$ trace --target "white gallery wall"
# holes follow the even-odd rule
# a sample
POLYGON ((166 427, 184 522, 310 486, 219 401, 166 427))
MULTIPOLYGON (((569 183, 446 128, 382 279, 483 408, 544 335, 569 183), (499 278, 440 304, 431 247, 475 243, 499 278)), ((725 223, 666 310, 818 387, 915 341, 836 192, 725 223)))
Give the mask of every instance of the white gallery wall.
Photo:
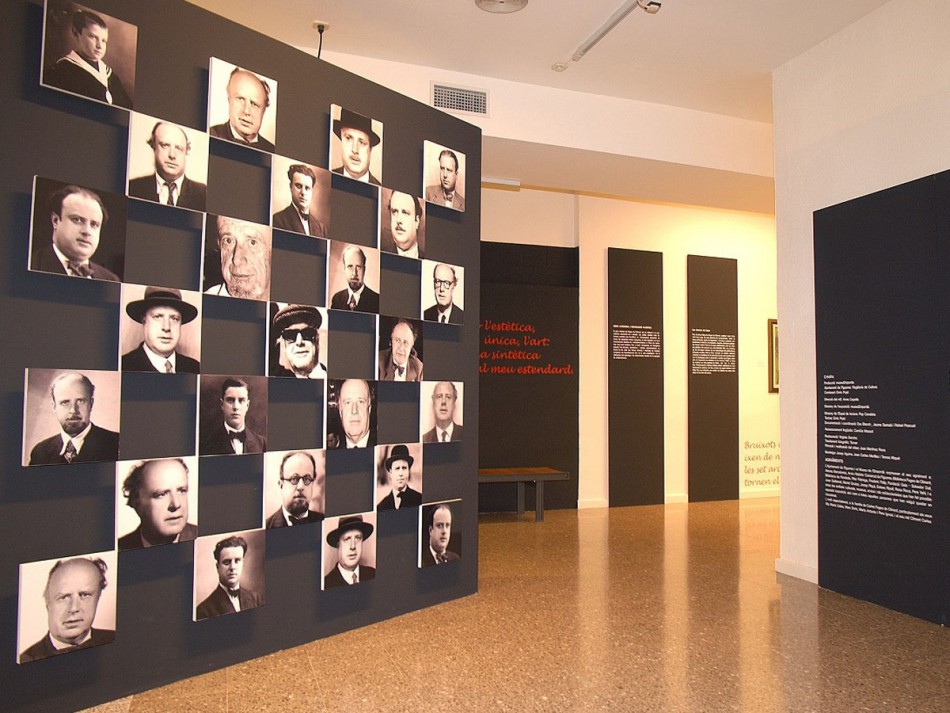
POLYGON ((950 168, 950 10, 945 0, 894 0, 773 72, 776 217, 778 252, 778 301, 783 349, 781 416, 782 453, 781 554, 775 565, 779 571, 818 582, 816 382, 812 214, 816 210, 950 168))

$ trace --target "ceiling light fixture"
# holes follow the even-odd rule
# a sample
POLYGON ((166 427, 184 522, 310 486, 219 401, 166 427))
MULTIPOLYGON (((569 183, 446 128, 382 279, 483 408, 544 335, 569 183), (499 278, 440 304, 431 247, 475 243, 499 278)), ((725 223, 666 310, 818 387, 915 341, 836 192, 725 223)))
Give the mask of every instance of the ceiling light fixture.
POLYGON ((568 68, 570 62, 578 62, 599 42, 636 8, 644 10, 647 14, 654 15, 661 9, 661 3, 657 0, 626 0, 622 6, 597 30, 578 46, 570 58, 562 62, 556 62, 551 67, 553 71, 562 72, 568 68))
POLYGON ((528 0, 475 0, 475 5, 484 11, 495 14, 507 14, 516 12, 522 10, 528 4, 528 0))

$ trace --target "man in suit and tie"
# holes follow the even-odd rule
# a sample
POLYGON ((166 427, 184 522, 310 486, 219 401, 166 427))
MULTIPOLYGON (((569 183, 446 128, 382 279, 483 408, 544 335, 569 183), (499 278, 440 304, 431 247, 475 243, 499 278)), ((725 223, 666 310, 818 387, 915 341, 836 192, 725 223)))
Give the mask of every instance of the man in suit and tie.
POLYGON ((318 189, 317 177, 315 172, 311 167, 304 164, 292 164, 288 169, 287 173, 290 185, 291 205, 272 215, 272 226, 278 229, 300 233, 304 233, 312 237, 329 238, 329 231, 327 227, 313 212, 315 207, 314 196, 314 191, 318 189))
POLYGON ((347 449, 373 447, 376 443, 377 434, 372 425, 373 396, 368 382, 360 379, 348 379, 341 383, 337 392, 337 408, 343 432, 328 432, 327 437, 327 449, 347 449))
POLYGON ((140 519, 140 525, 129 533, 119 538, 117 544, 120 551, 195 540, 197 533, 197 526, 189 522, 189 470, 182 458, 166 458, 139 462, 134 465, 122 484, 122 491, 128 506, 136 512, 140 519))
POLYGON ((264 79, 245 69, 235 67, 230 74, 227 87, 229 121, 209 127, 209 134, 214 137, 253 147, 272 154, 275 150, 275 144, 259 135, 265 111, 270 105, 270 86, 264 79))
POLYGON ((423 363, 419 358, 414 348, 416 341, 416 328, 406 319, 398 318, 390 333, 390 346, 378 353, 378 379, 385 381, 405 381, 410 382, 423 380, 423 363))
POLYGON ((463 426, 455 422, 455 413, 458 396, 457 388, 453 382, 447 381, 437 382, 432 395, 432 403, 435 426, 424 434, 422 439, 422 443, 431 443, 457 441, 462 441, 463 426))
POLYGON ((246 426, 246 416, 251 403, 248 384, 245 380, 235 377, 227 377, 222 383, 220 394, 220 406, 224 421, 216 421, 203 430, 200 440, 200 455, 206 455, 263 453, 266 449, 266 439, 246 426))
POLYGON ((318 499, 322 501, 322 477, 317 474, 316 462, 312 454, 305 451, 288 452, 283 458, 280 464, 278 483, 281 492, 282 502, 281 508, 268 517, 265 524, 266 529, 285 527, 322 522, 324 518, 323 512, 311 508, 316 499, 315 490, 319 489, 321 493, 318 499))
POLYGON ((458 211, 464 211, 464 198, 457 188, 457 183, 459 164, 456 154, 452 150, 444 149, 439 153, 439 171, 440 184, 426 187, 425 195, 426 201, 443 205, 458 211))
POLYGON ((407 193, 383 189, 383 198, 388 194, 388 201, 385 201, 382 214, 380 237, 380 247, 382 251, 417 259, 424 257, 422 234, 422 223, 423 209, 419 199, 407 193))
POLYGON ((338 527, 327 534, 326 541, 332 547, 337 549, 337 564, 324 576, 324 589, 355 584, 375 578, 375 568, 361 563, 364 542, 372 536, 374 529, 372 524, 364 521, 362 515, 341 517, 338 527))
POLYGON ((67 372, 55 377, 50 389, 52 408, 62 431, 37 443, 31 451, 29 465, 64 464, 118 460, 119 434, 91 423, 95 387, 89 378, 79 372, 67 372))
POLYGON ((407 445, 399 444, 392 447, 389 456, 385 459, 384 464, 392 490, 377 505, 377 510, 386 510, 419 507, 422 503, 422 494, 410 487, 411 471, 415 459, 410 455, 407 445))
POLYGON ((196 607, 195 621, 242 611, 265 605, 264 598, 261 594, 240 585, 245 559, 248 549, 248 542, 241 536, 230 536, 216 543, 214 550, 214 556, 219 583, 209 596, 196 607))
POLYGON ((379 294, 375 292, 365 284, 366 256, 362 248, 356 245, 347 245, 344 249, 341 256, 341 268, 347 283, 347 287, 335 293, 331 298, 330 308, 335 309, 379 313, 379 294))
POLYGON ((75 185, 68 185, 50 194, 47 203, 52 226, 52 241, 36 251, 31 255, 31 269, 40 271, 89 279, 121 281, 119 276, 91 259, 99 248, 101 231, 108 219, 108 213, 100 196, 91 190, 75 185))
POLYGON ((188 178, 186 174, 186 163, 192 147, 191 143, 183 127, 159 120, 154 126, 147 142, 154 155, 154 173, 129 180, 128 196, 197 211, 205 211, 207 189, 205 184, 188 178))
POLYGON ((198 311, 196 307, 183 300, 179 289, 147 286, 142 299, 129 302, 126 307, 126 313, 133 321, 142 324, 144 338, 136 348, 123 355, 121 361, 122 370, 167 373, 200 373, 200 365, 198 361, 177 351, 181 333, 181 327, 191 322, 197 317, 198 311))
POLYGON ((333 168, 332 172, 343 175, 354 180, 379 186, 381 181, 369 171, 373 149, 380 143, 381 137, 372 129, 372 119, 342 107, 339 118, 333 121, 333 133, 340 139, 342 159, 341 165, 333 168))
POLYGON ((424 319, 441 323, 462 324, 464 316, 463 310, 453 303, 454 290, 458 283, 455 267, 439 262, 433 272, 433 284, 436 303, 424 311, 424 319))
POLYGON ((452 511, 448 503, 442 503, 434 506, 427 506, 426 520, 428 535, 428 541, 422 550, 422 567, 437 565, 460 559, 459 554, 448 549, 451 539, 452 511))

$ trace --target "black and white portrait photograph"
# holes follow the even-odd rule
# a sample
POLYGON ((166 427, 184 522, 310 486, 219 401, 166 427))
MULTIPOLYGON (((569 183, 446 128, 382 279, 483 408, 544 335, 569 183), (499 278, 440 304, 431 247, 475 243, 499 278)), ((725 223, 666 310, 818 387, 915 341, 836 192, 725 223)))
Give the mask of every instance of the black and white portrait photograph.
POLYGON ((118 461, 119 441, 121 374, 115 371, 40 369, 25 369, 24 390, 23 445, 23 465, 56 465, 118 461))
POLYGON ((424 259, 422 268, 421 289, 421 302, 424 320, 450 324, 464 324, 464 269, 459 266, 424 259))
POLYGON ((339 174, 356 181, 380 186, 382 178, 383 124, 379 121, 333 103, 330 113, 331 124, 329 164, 333 173, 339 174))
POLYGON ((424 160, 423 183, 426 202, 435 204, 461 212, 465 211, 465 154, 442 145, 426 140, 424 144, 424 160))
POLYGON ((117 282, 121 281, 124 269, 126 230, 126 197, 118 194, 36 176, 33 187, 30 254, 29 270, 85 279, 94 279, 117 282))
POLYGON ((276 144, 277 82, 250 69, 241 67, 212 56, 209 67, 208 132, 210 136, 274 154, 276 144))
POLYGON ((194 622, 218 616, 250 610, 265 605, 265 533, 263 529, 250 530, 199 537, 194 542, 194 571, 193 590, 194 622))
POLYGON ((200 372, 201 325, 200 320, 201 293, 157 286, 136 285, 125 283, 121 290, 119 326, 119 350, 121 369, 125 371, 196 374, 200 372))
POLYGON ((268 400, 267 376, 240 376, 202 375, 200 379, 199 422, 199 455, 238 455, 266 452, 268 400))
POLYGON ((423 443, 439 443, 463 440, 463 382, 442 381, 436 382, 430 381, 422 383, 420 390, 420 431, 423 443))
POLYGON ((327 379, 328 325, 326 308, 292 303, 271 302, 269 312, 270 318, 269 331, 269 375, 275 377, 286 377, 304 379, 327 379))
POLYGON ((263 478, 263 520, 265 529, 320 523, 324 520, 325 505, 326 457, 324 450, 316 449, 268 452, 265 456, 263 478))
POLYGON ((133 105, 138 30, 136 26, 108 15, 95 8, 66 0, 47 0, 44 25, 41 76, 41 85, 82 97, 125 109, 131 109, 133 105))
POLYGON ((379 228, 379 245, 381 251, 416 259, 424 258, 425 247, 425 204, 422 199, 407 193, 382 187, 380 194, 379 208, 380 212, 378 224, 379 228))
POLYGON ((422 325, 420 321, 398 317, 380 316, 378 322, 378 380, 383 381, 398 381, 419 382, 423 380, 423 354, 422 325))
POLYGON ((332 379, 328 381, 327 396, 327 449, 374 448, 377 440, 376 415, 376 382, 359 379, 332 379))
POLYGON ((376 568, 376 540, 374 536, 376 517, 375 511, 366 513, 327 518, 323 524, 324 543, 322 564, 323 578, 323 590, 344 586, 350 586, 374 579, 376 568))
POLYGON ((266 301, 270 294, 272 243, 272 234, 269 226, 224 216, 209 215, 206 219, 204 242, 204 274, 203 287, 205 294, 266 301))
POLYGON ((330 308, 334 309, 375 313, 379 313, 379 299, 380 271, 378 250, 362 246, 336 241, 330 241, 330 250, 328 258, 328 289, 330 308))
POLYGON ((331 183, 330 172, 323 168, 285 157, 275 155, 272 159, 271 172, 271 211, 273 228, 320 238, 330 238, 330 207, 331 183))
POLYGON ((209 139, 207 133, 169 121, 133 112, 130 119, 128 134, 129 140, 127 178, 127 196, 134 198, 196 211, 204 211, 206 206, 209 153, 209 139))
POLYGON ((460 559, 462 554, 460 520, 462 509, 462 500, 457 499, 426 504, 420 509, 419 526, 419 544, 420 548, 418 565, 420 568, 444 564, 460 559))
POLYGON ((376 490, 376 507, 378 511, 418 507, 422 505, 423 491, 423 448, 421 442, 376 446, 377 481, 376 490))
POLYGON ((198 471, 199 459, 194 456, 132 461, 121 461, 116 464, 116 504, 115 517, 117 550, 122 551, 195 540, 197 536, 198 512, 198 471))
POLYGON ((17 642, 18 664, 26 663, 111 643, 115 640, 116 618, 117 554, 114 550, 19 564, 19 584, 17 642))

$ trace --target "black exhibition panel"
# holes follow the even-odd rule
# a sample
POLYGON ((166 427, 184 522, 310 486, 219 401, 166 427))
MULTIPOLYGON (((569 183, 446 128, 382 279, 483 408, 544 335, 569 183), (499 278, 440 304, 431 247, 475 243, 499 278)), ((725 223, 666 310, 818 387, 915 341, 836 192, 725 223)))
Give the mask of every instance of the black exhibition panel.
MULTIPOLYGON (((426 445, 425 501, 461 498, 456 528, 465 545, 463 558, 444 567, 417 568, 419 533, 416 510, 378 519, 375 533, 377 576, 348 591, 321 591, 321 525, 266 530, 266 604, 250 611, 193 622, 193 548, 190 542, 121 552, 106 581, 116 594, 115 642, 18 665, 18 565, 115 549, 116 465, 112 462, 24 467, 21 463, 26 368, 116 372, 121 284, 28 271, 34 175, 122 196, 126 188, 129 112, 39 85, 45 7, 35 0, 8 1, 0 52, 5 128, 0 144, 6 167, 0 179, 3 275, 0 297, 5 333, 0 352, 2 399, 0 426, 8 436, 1 452, 0 515, 10 540, 0 556, 0 711, 47 711, 79 709, 473 593, 477 590, 478 347, 481 134, 478 128, 180 0, 96 0, 95 10, 138 28, 134 110, 203 132, 207 129, 209 57, 223 58, 278 82, 276 151, 280 155, 328 168, 331 103, 379 119, 385 127, 383 184, 421 196, 424 140, 450 146, 466 155, 466 211, 427 205, 427 258, 465 267, 466 325, 425 325, 427 375, 465 383, 464 442, 426 445)), ((269 303, 202 295, 201 375, 123 372, 121 376, 121 459, 189 455, 196 451, 202 395, 218 398, 203 381, 207 375, 238 374, 271 383, 266 403, 253 403, 247 421, 268 432, 268 449, 321 448, 327 420, 323 383, 267 378, 269 303)), ((129 199, 122 278, 138 285, 163 284, 199 293, 207 263, 205 215, 129 199)), ((262 527, 262 455, 200 457, 198 538, 262 527)), ((270 154, 211 138, 206 213, 269 223, 270 154)), ((326 241, 274 230, 271 299, 326 306, 327 275, 335 270, 326 241)), ((375 379, 376 315, 330 310, 328 321, 330 377, 375 379)), ((327 453, 327 517, 374 510, 375 455, 370 451, 327 453)), ((332 239, 375 247, 378 217, 377 188, 332 176, 332 239)), ((420 319, 419 262, 397 257, 383 261, 379 277, 384 314, 420 319)), ((381 389, 377 422, 383 437, 419 443, 417 385, 381 389)), ((49 240, 49 215, 39 208, 38 238, 49 240)), ((103 411, 97 391, 93 420, 103 411)))
POLYGON ((950 428, 948 388, 948 321, 950 252, 950 173, 943 172, 821 210, 814 213, 818 431, 818 495, 819 585, 947 626, 950 615, 950 490, 947 439, 950 428))

